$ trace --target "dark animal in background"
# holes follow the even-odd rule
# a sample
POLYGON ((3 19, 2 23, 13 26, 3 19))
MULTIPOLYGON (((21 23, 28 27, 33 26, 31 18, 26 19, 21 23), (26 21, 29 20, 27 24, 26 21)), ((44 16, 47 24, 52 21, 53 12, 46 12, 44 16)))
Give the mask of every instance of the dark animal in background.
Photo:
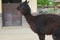
POLYGON ((45 40, 45 35, 52 35, 53 39, 54 40, 60 40, 60 16, 59 16, 55 14, 43 14, 36 16, 32 16, 31 14, 31 10, 28 4, 27 0, 25 2, 21 3, 20 4, 17 8, 17 10, 19 10, 21 14, 25 16, 26 19, 32 30, 33 31, 38 34, 40 40, 45 40))

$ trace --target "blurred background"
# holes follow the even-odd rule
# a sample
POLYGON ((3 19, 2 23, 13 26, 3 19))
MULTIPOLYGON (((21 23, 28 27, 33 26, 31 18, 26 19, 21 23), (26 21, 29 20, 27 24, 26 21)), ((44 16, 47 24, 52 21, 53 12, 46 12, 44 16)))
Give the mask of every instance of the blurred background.
MULTIPOLYGON (((26 20, 24 16, 22 16, 16 8, 17 8, 17 7, 20 3, 26 1, 24 0, 0 0, 0 39, 3 40, 39 40, 38 35, 31 30, 29 25, 26 20)), ((60 15, 60 0, 26 0, 29 1, 29 5, 31 8, 31 13, 34 17, 35 16, 42 14, 55 14, 60 15)), ((48 40, 52 40, 52 36, 50 35, 46 35, 46 38, 44 39, 48 40)))
MULTIPOLYGON (((24 0, 4 0, 0 1, 2 2, 2 26, 20 26, 24 25, 25 22, 24 21, 25 19, 24 18, 17 9, 17 7, 20 3, 26 1, 24 0)), ((37 0, 26 0, 29 1, 29 5, 31 8, 31 13, 34 14, 32 13, 37 13, 37 0), (33 6, 33 4, 34 4, 34 5, 33 6)))
MULTIPOLYGON (((1 9, 0 13, 0 17, 3 17, 1 18, 0 19, 1 19, 0 24, 0 26, 20 26, 24 25, 25 21, 24 15, 23 17, 17 9, 16 10, 17 7, 20 3, 26 1, 24 0, 0 0, 0 11, 1 9)), ((60 1, 58 0, 26 0, 29 1, 29 5, 31 8, 31 14, 34 16, 42 14, 56 14, 60 15, 60 1)))
POLYGON ((37 0, 37 10, 38 14, 48 14, 46 13, 50 14, 48 13, 53 14, 60 14, 60 10, 59 12, 60 8, 60 0, 37 0))

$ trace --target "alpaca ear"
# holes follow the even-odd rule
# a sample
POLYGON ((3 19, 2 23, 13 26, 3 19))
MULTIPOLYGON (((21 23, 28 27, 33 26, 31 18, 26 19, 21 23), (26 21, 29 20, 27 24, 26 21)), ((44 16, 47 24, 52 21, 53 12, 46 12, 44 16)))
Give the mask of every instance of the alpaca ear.
POLYGON ((24 1, 27 2, 27 1, 28 0, 24 1))
POLYGON ((26 0, 25 2, 29 3, 30 2, 26 0))
POLYGON ((29 2, 30 1, 26 2, 29 3, 29 2))

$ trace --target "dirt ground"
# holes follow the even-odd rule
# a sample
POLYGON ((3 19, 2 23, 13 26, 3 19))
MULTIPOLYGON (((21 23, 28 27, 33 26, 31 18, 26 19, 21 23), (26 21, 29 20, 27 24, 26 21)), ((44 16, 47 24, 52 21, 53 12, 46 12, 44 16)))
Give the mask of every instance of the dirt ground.
MULTIPOLYGON (((33 31, 29 28, 16 28, 12 29, 10 28, 6 29, 8 28, 2 28, 4 29, 0 29, 0 40, 39 40, 38 35, 36 33, 32 32, 33 31)), ((46 38, 44 39, 48 40, 52 40, 52 36, 50 35, 46 35, 46 38)))

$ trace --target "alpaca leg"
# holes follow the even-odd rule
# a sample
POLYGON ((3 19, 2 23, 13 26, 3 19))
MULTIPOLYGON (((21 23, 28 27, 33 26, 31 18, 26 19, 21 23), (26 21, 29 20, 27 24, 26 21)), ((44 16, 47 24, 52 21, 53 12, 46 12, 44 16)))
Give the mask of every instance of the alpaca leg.
POLYGON ((54 40, 60 40, 60 27, 56 29, 52 35, 53 39, 54 40))
POLYGON ((60 35, 59 37, 56 33, 56 35, 52 35, 53 39, 54 40, 60 40, 60 35))
POLYGON ((41 33, 38 33, 39 39, 40 40, 45 40, 45 35, 41 33))

